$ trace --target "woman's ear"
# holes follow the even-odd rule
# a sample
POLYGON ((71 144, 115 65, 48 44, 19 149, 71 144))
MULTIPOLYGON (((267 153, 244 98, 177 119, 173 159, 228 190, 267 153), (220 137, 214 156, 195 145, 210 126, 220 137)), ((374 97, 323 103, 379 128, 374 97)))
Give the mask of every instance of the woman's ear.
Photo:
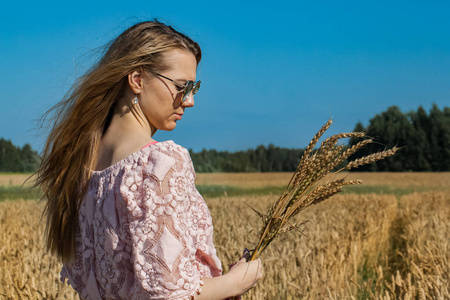
POLYGON ((142 92, 143 84, 143 73, 142 69, 138 68, 140 69, 135 70, 128 74, 128 83, 134 94, 139 94, 142 92))

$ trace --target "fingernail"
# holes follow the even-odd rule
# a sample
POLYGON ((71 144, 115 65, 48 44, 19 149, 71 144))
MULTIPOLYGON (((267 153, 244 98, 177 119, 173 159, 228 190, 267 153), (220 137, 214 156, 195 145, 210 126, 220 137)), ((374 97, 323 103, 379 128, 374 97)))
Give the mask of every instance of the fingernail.
POLYGON ((250 258, 250 253, 248 249, 246 248, 245 247, 242 257, 246 259, 247 262, 250 258))

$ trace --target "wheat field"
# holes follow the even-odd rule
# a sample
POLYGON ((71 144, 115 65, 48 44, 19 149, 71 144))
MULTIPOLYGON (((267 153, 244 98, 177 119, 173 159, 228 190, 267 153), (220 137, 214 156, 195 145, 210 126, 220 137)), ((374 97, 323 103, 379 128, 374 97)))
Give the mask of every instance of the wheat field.
MULTIPOLYGON (((264 278, 258 285, 242 298, 247 299, 450 299, 450 173, 349 173, 348 178, 360 178, 368 188, 368 192, 346 193, 307 209, 297 220, 309 220, 303 229, 309 240, 294 230, 271 244, 262 257, 264 268, 264 278), (376 189, 387 186, 393 189, 380 193, 376 189)), ((43 205, 34 200, 9 200, 0 198, 0 299, 79 299, 71 288, 59 282, 60 263, 45 251, 43 240, 43 225, 40 219, 43 205)), ((246 195, 233 197, 224 196, 205 199, 210 209, 213 219, 216 249, 226 272, 229 264, 239 257, 244 247, 251 248, 256 240, 260 222, 254 212, 245 203, 263 212, 277 195, 246 195)), ((257 174, 197 174, 197 185, 221 185, 247 187, 281 186, 287 183, 290 173, 261 173, 257 174)), ((19 175, 0 175, 0 184, 9 186, 20 184, 19 175)))

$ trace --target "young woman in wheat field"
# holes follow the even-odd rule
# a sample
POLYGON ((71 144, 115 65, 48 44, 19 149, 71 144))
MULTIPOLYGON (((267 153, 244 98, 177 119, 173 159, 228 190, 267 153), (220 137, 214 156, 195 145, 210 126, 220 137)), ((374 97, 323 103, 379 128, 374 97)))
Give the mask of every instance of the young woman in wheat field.
POLYGON ((171 131, 194 104, 194 95, 200 87, 200 82, 196 81, 196 70, 201 58, 201 51, 198 44, 185 35, 158 21, 150 21, 137 24, 127 29, 110 44, 99 61, 76 83, 65 99, 55 107, 52 122, 53 126, 47 141, 37 179, 46 197, 47 247, 63 261, 61 280, 67 280, 83 299, 222 299, 243 294, 262 278, 261 261, 246 262, 243 258, 224 275, 213 242, 212 221, 207 207, 194 185, 195 173, 187 150, 172 141, 156 141, 151 138, 157 130, 171 131))

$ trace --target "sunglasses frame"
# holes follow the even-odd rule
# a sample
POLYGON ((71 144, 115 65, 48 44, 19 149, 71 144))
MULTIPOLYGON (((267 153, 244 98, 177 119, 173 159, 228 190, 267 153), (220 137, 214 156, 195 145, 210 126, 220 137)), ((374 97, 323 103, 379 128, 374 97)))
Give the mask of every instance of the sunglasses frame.
POLYGON ((170 81, 183 88, 182 93, 182 98, 181 102, 184 103, 187 99, 190 93, 192 92, 192 95, 195 95, 198 91, 199 90, 201 81, 194 82, 190 80, 187 81, 185 85, 182 84, 172 79, 158 73, 154 73, 154 74, 170 81))

